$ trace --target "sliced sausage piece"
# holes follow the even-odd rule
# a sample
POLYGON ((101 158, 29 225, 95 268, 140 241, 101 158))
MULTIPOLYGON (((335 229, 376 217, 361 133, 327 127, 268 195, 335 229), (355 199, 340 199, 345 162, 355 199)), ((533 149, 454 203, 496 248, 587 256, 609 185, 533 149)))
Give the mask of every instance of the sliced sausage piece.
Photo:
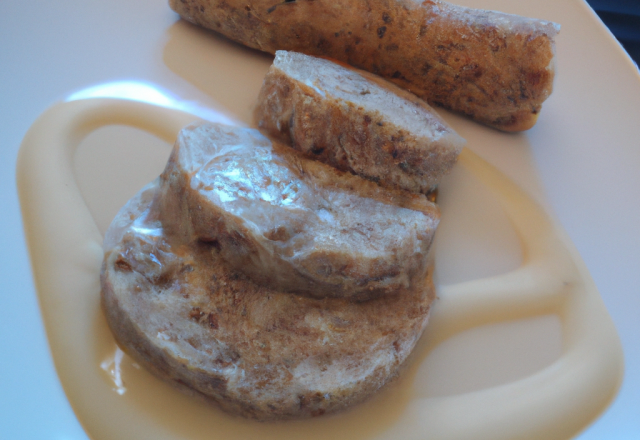
POLYGON ((181 130, 168 164, 160 179, 161 189, 155 202, 155 215, 170 232, 186 243, 194 239, 205 242, 227 262, 256 281, 276 288, 317 297, 340 297, 365 300, 385 294, 395 294, 422 282, 426 273, 428 253, 439 218, 439 209, 423 195, 383 188, 372 182, 309 159, 291 148, 272 142, 255 130, 208 123, 198 123, 181 130))
POLYGON ((277 51, 273 65, 266 76, 259 96, 256 118, 260 128, 313 158, 345 171, 349 171, 385 186, 426 193, 434 189, 440 180, 453 166, 465 142, 429 105, 414 95, 372 74, 327 60, 293 52, 277 51))
MULTIPOLYGON (((120 213, 110 237, 102 272, 102 305, 106 318, 119 346, 143 366, 164 380, 188 392, 215 402, 223 409, 234 414, 262 420, 301 418, 331 413, 360 402, 377 391, 398 373, 426 326, 431 304, 435 296, 430 270, 421 283, 402 295, 391 295, 364 302, 355 302, 343 299, 316 299, 280 291, 255 283, 222 260, 208 245, 196 242, 186 245, 175 242, 159 224, 147 218, 148 198, 143 193, 130 202, 120 213)), ((153 184, 145 192, 154 191, 153 184)))

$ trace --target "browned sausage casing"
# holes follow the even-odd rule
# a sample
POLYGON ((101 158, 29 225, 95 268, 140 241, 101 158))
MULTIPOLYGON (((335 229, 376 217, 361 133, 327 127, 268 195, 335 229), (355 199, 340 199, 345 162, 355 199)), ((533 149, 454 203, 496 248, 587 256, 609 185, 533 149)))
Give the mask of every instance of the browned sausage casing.
POLYGON ((170 6, 186 20, 213 30, 250 47, 271 53, 281 49, 334 58, 379 75, 412 92, 431 103, 462 113, 490 126, 509 131, 526 130, 534 125, 542 103, 551 94, 554 71, 554 38, 560 27, 555 23, 490 11, 460 7, 437 0, 416 1, 410 0, 307 0, 290 1, 270 0, 170 0, 170 6))

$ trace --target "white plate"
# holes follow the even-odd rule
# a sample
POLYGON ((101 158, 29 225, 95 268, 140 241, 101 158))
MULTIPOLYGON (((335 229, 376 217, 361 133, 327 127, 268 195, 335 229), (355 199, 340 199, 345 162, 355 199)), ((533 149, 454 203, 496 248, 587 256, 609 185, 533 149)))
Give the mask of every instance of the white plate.
MULTIPOLYGON (((460 155, 456 171, 441 185, 443 222, 435 247, 437 294, 426 335, 422 338, 401 378, 364 404, 337 415, 288 423, 261 423, 235 418, 181 395, 147 373, 116 347, 99 308, 99 274, 102 257, 100 226, 112 218, 98 213, 117 193, 116 181, 123 190, 137 190, 136 179, 150 169, 147 160, 135 166, 141 134, 125 131, 120 141, 111 136, 97 148, 95 136, 102 128, 122 124, 140 128, 172 143, 180 129, 196 117, 173 109, 122 99, 79 99, 52 107, 33 124, 22 144, 18 165, 18 182, 26 232, 46 330, 60 380, 79 419, 91 437, 98 439, 143 438, 156 439, 259 438, 290 439, 353 438, 355 430, 360 438, 421 439, 427 431, 433 439, 519 439, 559 438, 579 431, 609 403, 620 385, 623 361, 619 339, 595 287, 576 251, 540 206, 501 173, 466 148, 460 155), (95 182, 100 169, 118 174, 90 191, 86 182, 95 182), (135 165, 127 174, 121 164, 105 167, 114 159, 135 165), (113 418, 127 423, 112 423, 113 418)), ((167 156, 162 145, 148 157, 167 156)))
MULTIPOLYGON (((505 135, 445 113, 454 127, 469 140, 470 147, 498 167, 559 217, 587 264, 621 332, 628 370, 627 381, 614 408, 587 436, 639 433, 637 418, 639 355, 633 337, 639 333, 635 318, 640 310, 636 293, 640 284, 633 262, 638 262, 638 207, 628 202, 640 193, 637 171, 640 161, 637 148, 640 132, 635 121, 639 115, 640 87, 636 70, 582 2, 476 2, 470 6, 498 9, 556 21, 564 25, 558 40, 558 75, 554 94, 546 103, 537 126, 524 135, 505 135)), ((15 145, 2 165, 13 168, 17 145, 24 132, 46 105, 86 85, 133 77, 144 79, 185 100, 197 101, 201 107, 212 107, 240 121, 247 121, 262 77, 270 61, 269 57, 248 51, 176 20, 165 5, 152 2, 112 2, 102 5, 41 6, 30 10, 3 5, 1 27, 16 43, 3 52, 1 64, 8 67, 2 75, 3 93, 10 103, 2 108, 2 120, 15 122, 9 133, 9 145, 15 145)), ((6 218, 3 280, 19 294, 2 296, 2 334, 20 335, 19 343, 14 339, 3 341, 3 352, 11 362, 2 363, 2 373, 15 379, 3 387, 3 404, 11 404, 3 414, 2 434, 10 438, 82 438, 82 433, 65 403, 51 366, 38 321, 13 191, 5 192, 11 212, 6 218), (39 423, 24 423, 35 418, 39 423)), ((438 388, 433 384, 422 384, 433 395, 455 393, 496 384, 493 378, 481 375, 468 384, 457 382, 438 388)), ((546 365, 559 353, 553 349, 554 322, 533 322, 527 331, 544 330, 552 347, 541 351, 550 357, 534 368, 546 365)), ((506 244, 502 247, 504 259, 486 267, 470 264, 469 278, 483 271, 507 269, 515 251, 506 244)), ((514 367, 516 378, 540 358, 514 367)), ((118 134, 112 133, 95 143, 100 145, 118 134)), ((434 361, 432 368, 446 369, 434 361)), ((485 340, 496 336, 484 335, 485 340)))

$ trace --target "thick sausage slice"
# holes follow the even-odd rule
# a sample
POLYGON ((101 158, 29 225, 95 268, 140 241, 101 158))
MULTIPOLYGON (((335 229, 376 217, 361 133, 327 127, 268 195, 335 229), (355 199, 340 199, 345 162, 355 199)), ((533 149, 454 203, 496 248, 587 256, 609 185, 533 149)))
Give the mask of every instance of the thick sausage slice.
POLYGON ((396 190, 387 190, 372 182, 309 159, 291 148, 272 142, 255 130, 202 122, 186 127, 179 135, 168 164, 160 179, 161 187, 153 207, 154 214, 172 236, 181 237, 182 243, 197 240, 210 243, 214 251, 235 268, 261 284, 314 297, 339 297, 364 300, 387 294, 399 294, 425 279, 429 249, 439 220, 439 209, 422 195, 396 190))
POLYGON ((315 299, 268 288, 253 282, 226 262, 205 243, 179 244, 159 223, 148 218, 149 203, 158 186, 151 184, 123 208, 110 228, 102 274, 102 306, 108 323, 119 345, 139 363, 164 380, 182 389, 216 403, 224 410, 242 416, 263 420, 299 418, 328 414, 358 403, 377 391, 398 373, 425 328, 435 292, 430 269, 423 280, 404 295, 390 295, 364 302, 355 302, 343 299, 315 299))
POLYGON ((414 95, 370 73, 326 60, 293 52, 278 51, 273 65, 266 76, 259 96, 256 117, 260 128, 313 158, 345 171, 349 171, 385 186, 426 193, 433 189, 454 164, 465 142, 429 105, 414 95))

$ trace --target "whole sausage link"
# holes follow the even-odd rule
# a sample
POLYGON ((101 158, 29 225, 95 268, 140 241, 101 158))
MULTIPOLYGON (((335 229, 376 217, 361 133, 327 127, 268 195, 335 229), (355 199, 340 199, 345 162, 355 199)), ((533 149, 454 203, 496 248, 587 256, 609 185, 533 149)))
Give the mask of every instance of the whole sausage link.
POLYGON ((560 27, 555 23, 497 12, 461 7, 437 0, 416 1, 410 0, 251 0, 170 0, 170 6, 186 20, 215 31, 252 48, 271 53, 280 49, 333 58, 379 75, 435 105, 464 114, 480 122, 505 131, 526 130, 534 125, 543 102, 551 94, 554 74, 554 38, 560 27))

